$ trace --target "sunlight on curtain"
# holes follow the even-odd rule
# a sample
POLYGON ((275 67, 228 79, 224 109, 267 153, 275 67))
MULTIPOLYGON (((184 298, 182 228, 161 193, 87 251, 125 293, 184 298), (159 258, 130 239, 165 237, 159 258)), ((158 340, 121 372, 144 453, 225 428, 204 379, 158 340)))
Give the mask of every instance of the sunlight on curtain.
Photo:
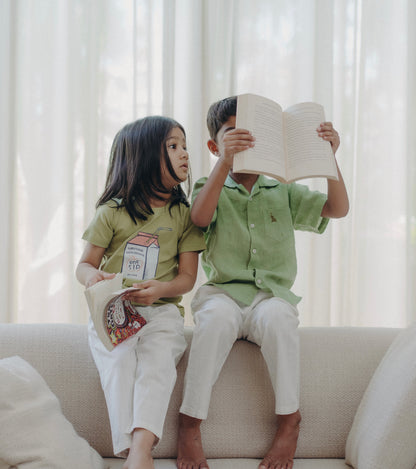
MULTIPOLYGON (((299 307, 302 325, 402 326, 416 320, 416 173, 415 136, 416 4, 410 0, 314 0, 114 0, 44 0, 3 0, 0 4, 0 190, 5 209, 0 234, 2 253, 0 321, 9 322, 86 322, 88 315, 81 286, 74 279, 74 269, 84 246, 80 236, 94 213, 94 205, 103 187, 112 137, 125 123, 148 114, 167 114, 179 120, 187 130, 194 180, 208 173, 212 160, 206 148, 205 114, 212 101, 234 94, 248 92, 265 95, 285 106, 308 100, 319 101, 341 135, 342 143, 337 158, 349 189, 351 212, 345 219, 333 221, 323 236, 301 233, 297 235, 299 271, 294 291, 304 297, 299 307)), ((325 182, 313 180, 305 182, 325 191, 325 182)))
POLYGON ((92 1, 22 1, 9 3, 10 44, 15 56, 10 58, 10 73, 16 80, 11 86, 14 98, 11 104, 15 120, 10 125, 10 138, 14 143, 14 180, 9 182, 11 205, 14 211, 10 228, 11 249, 9 263, 9 292, 18 289, 11 302, 12 307, 5 312, 5 319, 20 322, 85 321, 87 314, 80 286, 74 280, 74 270, 83 246, 81 235, 93 213, 98 194, 102 191, 112 138, 122 125, 138 116, 150 113, 162 113, 164 105, 162 87, 163 65, 163 37, 159 33, 163 30, 162 1, 134 2, 92 1))
MULTIPOLYGON (((346 219, 332 221, 327 233, 320 237, 302 233, 297 234, 299 271, 294 290, 304 297, 299 307, 302 325, 362 325, 403 326, 416 317, 414 286, 415 216, 414 207, 415 157, 414 117, 410 97, 414 95, 414 50, 415 7, 405 1, 393 2, 364 0, 339 2, 317 1, 258 2, 255 6, 249 0, 237 2, 232 24, 233 38, 222 45, 232 57, 232 93, 252 92, 269 96, 285 107, 301 101, 318 101, 325 106, 327 117, 340 132, 342 143, 337 158, 349 189, 352 210, 346 219)), ((309 181, 312 186, 324 189, 320 182, 309 181)))

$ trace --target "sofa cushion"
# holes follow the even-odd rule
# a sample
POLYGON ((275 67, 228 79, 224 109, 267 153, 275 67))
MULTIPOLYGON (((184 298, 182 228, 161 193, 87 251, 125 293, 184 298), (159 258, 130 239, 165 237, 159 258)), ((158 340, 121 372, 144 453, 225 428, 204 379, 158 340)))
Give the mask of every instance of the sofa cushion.
POLYGON ((388 350, 373 376, 364 394, 354 419, 353 424, 346 443, 346 462, 357 469, 376 469, 392 467, 403 469, 412 469, 416 463, 416 323, 398 335, 388 350))
POLYGON ((61 408, 58 400, 39 373, 28 363, 17 356, 0 360, 0 460, 6 462, 8 466, 15 466, 27 469, 41 469, 47 467, 58 467, 64 469, 82 468, 89 469, 103 469, 103 461, 97 452, 91 448, 85 440, 78 436, 72 425, 61 412, 61 408))
MULTIPOLYGON (((253 469, 257 468, 262 459, 237 458, 226 458, 224 459, 208 459, 208 462, 210 469, 253 469)), ((349 466, 346 465, 344 459, 311 459, 295 459, 294 469, 349 469, 349 466)), ((175 469, 177 468, 175 459, 157 459, 154 461, 155 469, 175 469)), ((121 469, 125 460, 110 458, 105 461, 108 465, 108 469, 121 469)))
MULTIPOLYGON (((296 458, 339 458, 344 465, 346 439, 363 394, 373 374, 399 330, 387 328, 312 327, 300 328, 301 350, 301 406, 302 422, 296 458)), ((19 355, 37 369, 60 402, 63 414, 73 425, 76 432, 104 457, 113 457, 110 428, 104 396, 97 371, 88 346, 86 326, 65 324, 0 324, 0 358, 19 355)), ((259 347, 247 341, 236 342, 214 387, 208 419, 203 424, 204 447, 207 458, 261 458, 268 448, 276 430, 274 412, 274 395, 259 347)), ((188 351, 178 365, 178 378, 170 403, 162 439, 153 454, 157 458, 175 458, 178 414, 182 398, 183 380, 188 351)), ((187 341, 191 341, 192 331, 186 330, 187 341)))

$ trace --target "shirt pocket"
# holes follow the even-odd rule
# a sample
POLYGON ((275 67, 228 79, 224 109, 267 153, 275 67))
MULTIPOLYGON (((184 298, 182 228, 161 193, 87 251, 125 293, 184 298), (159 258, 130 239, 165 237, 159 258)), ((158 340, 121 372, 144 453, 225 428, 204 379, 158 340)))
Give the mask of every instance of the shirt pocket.
POLYGON ((267 201, 263 206, 262 213, 262 217, 264 221, 265 232, 265 236, 269 243, 278 241, 280 242, 292 236, 293 230, 292 218, 288 204, 281 200, 270 202, 272 201, 267 201))

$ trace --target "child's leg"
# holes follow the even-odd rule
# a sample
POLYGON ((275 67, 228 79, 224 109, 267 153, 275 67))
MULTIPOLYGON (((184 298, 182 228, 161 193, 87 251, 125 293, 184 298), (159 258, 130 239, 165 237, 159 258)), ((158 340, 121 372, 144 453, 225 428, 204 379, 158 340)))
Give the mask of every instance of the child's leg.
POLYGON ((276 398, 275 408, 278 421, 278 427, 275 437, 269 450, 259 467, 265 469, 280 467, 289 469, 293 467, 293 460, 296 449, 301 417, 299 411, 299 361, 298 314, 296 308, 282 300, 272 297, 261 301, 249 312, 245 318, 244 328, 247 332, 247 338, 260 346, 269 371, 276 398))
POLYGON ((296 450, 301 418, 299 410, 294 413, 287 415, 277 415, 277 430, 272 443, 266 455, 260 464, 258 469, 293 469, 294 459, 296 450))
POLYGON ((201 421, 207 417, 212 388, 233 345, 241 331, 242 316, 240 307, 227 295, 217 287, 200 287, 192 303, 194 314, 195 325, 188 363, 185 377, 183 402, 180 411, 178 439, 178 453, 177 468, 182 469, 200 469, 208 467, 203 451, 200 428, 201 421))
POLYGON ((202 286, 192 302, 195 324, 185 377, 183 401, 180 412, 195 418, 203 420, 207 419, 212 388, 233 345, 238 337, 242 322, 241 309, 234 300, 218 288, 210 286, 202 286))
POLYGON ((259 345, 267 366, 276 398, 275 408, 276 414, 286 415, 297 411, 299 407, 299 342, 298 327, 299 323, 297 309, 288 303, 275 297, 271 297, 262 300, 245 316, 244 329, 247 334, 247 339, 259 345))
POLYGON ((207 418, 212 388, 233 345, 239 336, 242 323, 242 311, 236 302, 219 288, 210 286, 203 286, 197 293, 192 303, 194 314, 195 325, 184 382, 184 395, 180 412, 189 416, 203 420, 207 418))
POLYGON ((176 379, 176 366, 186 347, 186 342, 183 335, 183 320, 175 305, 165 305, 157 307, 149 307, 139 309, 148 322, 135 337, 127 340, 115 348, 112 352, 104 351, 95 343, 96 350, 92 347, 93 353, 100 375, 107 403, 112 431, 114 452, 119 455, 124 454, 127 449, 131 448, 133 435, 136 429, 145 429, 153 434, 156 441, 161 437, 166 414, 171 395, 176 379))
POLYGON ((151 452, 155 442, 155 435, 146 429, 138 428, 133 433, 131 446, 128 457, 122 469, 154 469, 154 464, 151 452))
POLYGON ((133 410, 133 395, 135 371, 137 362, 135 348, 137 344, 138 337, 131 337, 119 345, 110 352, 106 349, 98 337, 91 320, 90 320, 88 329, 89 335, 89 344, 100 378, 106 401, 111 428, 113 448, 114 454, 118 456, 127 456, 127 450, 130 446, 131 438, 129 434, 129 429, 131 425, 131 417, 133 410))
POLYGON ((180 413, 179 416, 178 441, 177 469, 209 469, 207 461, 205 457, 202 442, 200 427, 202 420, 180 413))
POLYGON ((143 313, 148 323, 143 328, 136 351, 137 357, 137 365, 134 392, 134 404, 131 431, 137 428, 145 428, 152 431, 159 440, 163 431, 163 427, 171 396, 176 380, 177 374, 176 367, 187 346, 183 329, 183 320, 177 307, 173 305, 165 305, 153 308, 148 316, 143 313))

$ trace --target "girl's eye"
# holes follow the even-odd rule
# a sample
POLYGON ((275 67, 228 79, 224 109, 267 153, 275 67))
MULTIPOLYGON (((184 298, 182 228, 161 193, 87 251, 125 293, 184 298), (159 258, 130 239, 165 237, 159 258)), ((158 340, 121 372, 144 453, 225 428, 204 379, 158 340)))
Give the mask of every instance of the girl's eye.
POLYGON ((172 144, 167 147, 174 150, 176 149, 176 144, 172 144))

